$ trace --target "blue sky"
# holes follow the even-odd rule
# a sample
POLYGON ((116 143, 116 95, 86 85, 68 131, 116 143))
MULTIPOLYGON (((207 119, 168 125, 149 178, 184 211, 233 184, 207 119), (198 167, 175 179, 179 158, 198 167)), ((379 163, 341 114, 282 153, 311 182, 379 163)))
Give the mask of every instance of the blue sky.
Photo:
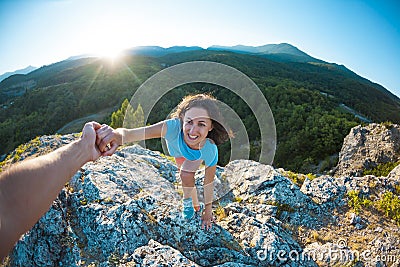
POLYGON ((0 52, 0 74, 33 65, 38 67, 65 59, 71 56, 87 53, 110 54, 121 49, 142 45, 155 45, 166 47, 178 45, 207 47, 213 45, 260 45, 287 42, 312 56, 326 61, 342 64, 363 77, 380 84, 400 97, 400 5, 394 0, 272 0, 204 0, 200 1, 184 0, 125 1, 119 0, 108 1, 96 0, 1 0, 0 5, 0 27, 1 31, 0 52))

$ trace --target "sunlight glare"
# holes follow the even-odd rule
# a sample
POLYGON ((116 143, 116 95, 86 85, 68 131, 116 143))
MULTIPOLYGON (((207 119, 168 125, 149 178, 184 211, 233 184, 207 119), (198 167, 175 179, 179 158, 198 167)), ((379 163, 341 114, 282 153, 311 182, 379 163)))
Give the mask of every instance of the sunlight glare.
POLYGON ((111 47, 105 47, 103 48, 98 50, 98 51, 96 54, 98 57, 114 61, 118 59, 123 53, 123 49, 119 48, 111 47))

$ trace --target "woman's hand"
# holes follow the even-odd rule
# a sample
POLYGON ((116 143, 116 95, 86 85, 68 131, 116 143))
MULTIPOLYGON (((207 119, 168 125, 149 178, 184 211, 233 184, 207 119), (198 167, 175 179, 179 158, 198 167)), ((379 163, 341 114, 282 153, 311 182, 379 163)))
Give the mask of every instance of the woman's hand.
POLYGON ((204 212, 202 215, 201 219, 202 221, 202 229, 206 228, 206 230, 210 230, 212 227, 212 225, 215 221, 215 219, 213 215, 212 209, 212 205, 210 204, 208 205, 206 205, 204 212))
POLYGON ((98 147, 100 151, 102 156, 111 156, 122 143, 122 134, 119 130, 119 129, 114 130, 113 128, 105 124, 103 124, 101 128, 97 130, 96 131, 96 144, 98 147))

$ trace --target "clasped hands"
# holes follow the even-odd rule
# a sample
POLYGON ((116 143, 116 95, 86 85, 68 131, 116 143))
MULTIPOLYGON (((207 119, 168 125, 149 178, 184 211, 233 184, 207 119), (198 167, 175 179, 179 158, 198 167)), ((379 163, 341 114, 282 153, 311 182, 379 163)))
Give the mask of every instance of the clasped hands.
POLYGON ((81 139, 85 144, 88 154, 88 161, 93 161, 97 160, 101 156, 111 156, 122 143, 122 134, 116 130, 109 126, 105 124, 102 125, 94 121, 85 124, 82 131, 82 135, 81 139))

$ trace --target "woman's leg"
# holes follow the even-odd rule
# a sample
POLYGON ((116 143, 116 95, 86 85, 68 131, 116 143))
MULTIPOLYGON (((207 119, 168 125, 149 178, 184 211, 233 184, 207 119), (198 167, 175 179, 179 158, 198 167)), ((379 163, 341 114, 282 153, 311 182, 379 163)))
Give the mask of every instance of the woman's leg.
POLYGON ((183 199, 191 199, 193 207, 198 211, 200 206, 199 203, 197 194, 197 190, 195 186, 195 180, 194 178, 196 170, 198 169, 202 161, 201 160, 193 161, 186 160, 186 159, 182 160, 182 158, 177 158, 176 161, 180 172, 180 176, 182 181, 183 195, 183 199))
POLYGON ((193 198, 193 194, 195 194, 194 192, 197 191, 195 187, 195 181, 194 177, 195 173, 193 172, 189 172, 181 170, 180 172, 180 176, 182 181, 183 197, 184 199, 191 198, 192 198, 193 202, 194 205, 196 201, 198 204, 197 195, 196 193, 196 197, 197 198, 193 198))

